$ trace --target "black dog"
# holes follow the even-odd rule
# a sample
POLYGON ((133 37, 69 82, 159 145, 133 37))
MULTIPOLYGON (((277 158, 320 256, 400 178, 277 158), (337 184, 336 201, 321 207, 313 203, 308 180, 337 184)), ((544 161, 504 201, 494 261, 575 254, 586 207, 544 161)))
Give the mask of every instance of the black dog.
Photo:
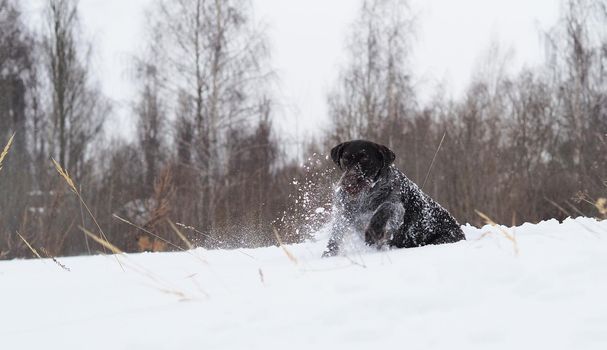
POLYGON ((340 144, 331 150, 331 158, 344 173, 339 182, 334 205, 335 219, 327 249, 322 256, 326 257, 337 254, 345 232, 351 229, 364 233, 365 242, 370 245, 382 246, 387 245, 400 248, 416 247, 431 244, 438 244, 454 242, 466 239, 457 221, 443 208, 419 189, 417 185, 410 180, 392 164, 395 158, 394 153, 386 147, 369 141, 356 140, 340 144))

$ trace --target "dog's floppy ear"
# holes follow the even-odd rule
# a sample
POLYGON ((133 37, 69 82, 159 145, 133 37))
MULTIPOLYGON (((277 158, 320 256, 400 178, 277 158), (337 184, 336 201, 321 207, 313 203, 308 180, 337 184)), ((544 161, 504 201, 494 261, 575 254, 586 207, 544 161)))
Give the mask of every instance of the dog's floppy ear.
POLYGON ((391 151, 388 147, 381 145, 379 145, 379 150, 382 155, 383 159, 383 167, 387 167, 393 163, 395 159, 395 155, 393 151, 391 151))
POLYGON ((343 142, 332 148, 331 153, 331 157, 334 163, 341 169, 340 160, 343 153, 343 151, 344 147, 350 142, 343 142))

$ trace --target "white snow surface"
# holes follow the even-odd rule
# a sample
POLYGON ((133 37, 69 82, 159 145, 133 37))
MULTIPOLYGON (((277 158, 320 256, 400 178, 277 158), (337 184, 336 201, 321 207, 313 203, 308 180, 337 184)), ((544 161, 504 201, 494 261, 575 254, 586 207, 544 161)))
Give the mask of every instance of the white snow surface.
POLYGON ((320 259, 327 240, 327 231, 318 232, 317 240, 283 247, 294 257, 295 262, 279 247, 232 250, 196 250, 176 253, 153 253, 63 258, 58 260, 72 271, 66 271, 50 260, 17 260, 0 262, 0 349, 370 349, 607 349, 607 222, 578 217, 560 223, 555 220, 509 228, 464 226, 467 240, 453 244, 384 251, 367 248, 352 239, 343 256, 320 259), (516 244, 505 236, 514 235, 516 244))

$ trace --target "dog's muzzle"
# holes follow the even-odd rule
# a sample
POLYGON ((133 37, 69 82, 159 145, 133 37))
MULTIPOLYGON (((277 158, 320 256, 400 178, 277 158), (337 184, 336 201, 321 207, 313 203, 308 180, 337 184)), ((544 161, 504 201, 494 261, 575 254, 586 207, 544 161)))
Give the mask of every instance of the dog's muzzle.
POLYGON ((359 171, 347 171, 340 180, 340 186, 348 195, 354 196, 360 193, 364 190, 372 187, 372 180, 368 179, 359 171))

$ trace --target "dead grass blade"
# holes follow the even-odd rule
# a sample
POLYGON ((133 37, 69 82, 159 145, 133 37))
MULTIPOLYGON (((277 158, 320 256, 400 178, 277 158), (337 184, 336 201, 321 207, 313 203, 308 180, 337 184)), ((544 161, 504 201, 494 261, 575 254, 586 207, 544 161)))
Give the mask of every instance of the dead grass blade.
MULTIPOLYGON (((68 267, 58 261, 55 257, 51 255, 42 247, 41 246, 41 251, 56 264, 63 269, 67 271, 71 271, 68 267)), ((20 238, 27 246, 37 258, 42 259, 44 259, 43 258, 33 246, 18 232, 16 232, 17 234, 20 238)))
POLYGON ((516 237, 512 234, 509 233, 494 221, 487 215, 477 210, 474 211, 488 224, 494 227, 498 228, 498 229, 504 236, 505 237, 512 242, 514 251, 516 255, 519 255, 518 243, 517 242, 516 237))
POLYGON ((274 234, 278 243, 280 247, 288 258, 292 262, 296 265, 298 264, 298 261, 294 255, 284 246, 282 241, 275 227, 272 227, 274 234))
POLYGON ((124 264, 137 273, 148 278, 158 285, 153 287, 164 293, 176 295, 187 300, 192 299, 179 289, 172 286, 172 284, 153 272, 129 259, 128 256, 117 247, 80 226, 79 228, 88 236, 96 242, 113 252, 117 260, 119 253, 125 257, 124 264))
POLYGON ((53 262, 60 267, 65 270, 69 272, 72 270, 57 260, 53 255, 49 254, 49 252, 45 249, 42 246, 41 250, 46 256, 48 258, 52 259, 53 262))
POLYGON ((543 198, 550 203, 552 205, 558 209, 566 215, 569 216, 571 216, 570 213, 557 203, 550 199, 546 197, 543 198))
POLYGON ((180 299, 180 301, 187 301, 192 299, 193 298, 189 297, 184 293, 182 291, 170 289, 157 288, 160 292, 171 295, 178 296, 180 299))
POLYGON ((2 164, 4 159, 8 153, 12 144, 14 139, 15 133, 13 133, 13 134, 9 139, 2 152, 1 154, 0 152, 0 171, 2 168, 2 164))
POLYGON ((118 248, 105 239, 103 239, 92 233, 83 227, 79 226, 80 229, 88 236, 96 242, 111 251, 112 253, 117 254, 122 254, 125 253, 118 248))
POLYGON ((598 198, 594 204, 600 215, 601 215, 606 218, 607 218, 607 198, 598 198))
POLYGON ((351 255, 349 254, 344 254, 343 257, 344 257, 353 265, 358 266, 362 268, 367 268, 362 252, 359 246, 355 245, 350 239, 343 243, 347 242, 348 246, 348 251, 352 251, 355 253, 351 255), (355 260, 358 259, 359 261, 355 260))
MULTIPOLYGON (((182 223, 177 222, 176 225, 181 227, 192 231, 203 236, 216 242, 221 244, 222 242, 209 235, 202 232, 196 229, 195 227, 186 225, 182 223)), ((256 258, 240 249, 236 249, 236 251, 256 261, 258 261, 256 258)))
POLYGON ((359 256, 361 257, 361 261, 363 262, 358 262, 348 255, 342 255, 353 265, 358 266, 366 269, 367 267, 363 260, 362 261, 362 256, 359 252, 359 256))
MULTIPOLYGON (((103 247, 109 249, 107 246, 112 245, 109 241, 107 237, 90 209, 84 200, 80 192, 75 185, 74 181, 72 179, 69 175, 66 169, 63 169, 62 167, 55 159, 51 158, 54 165, 57 171, 64 179, 70 188, 76 195, 80 202, 84 207, 96 226, 99 231, 101 236, 106 244, 102 244, 103 247)), ((116 256, 116 260, 124 272, 124 268, 116 256)))
POLYGON ((20 238, 26 245, 30 250, 37 258, 42 259, 42 258, 35 248, 33 248, 33 246, 17 231, 16 233, 20 238))
POLYGON ((57 171, 64 179, 72 191, 77 194, 79 193, 72 179, 69 175, 67 171, 63 169, 61 165, 53 158, 51 158, 52 161, 57 171))
MULTIPOLYGON (((189 254, 193 256, 204 263, 206 263, 206 261, 200 257, 183 248, 152 232, 119 216, 115 214, 111 215, 119 220, 136 228, 156 238, 177 249, 181 251, 189 254)), ((179 232, 178 234, 186 243, 190 250, 194 248, 187 239, 179 232)), ((167 219, 171 225, 173 224, 167 219)))
MULTIPOLYGON (((572 217, 572 215, 560 205, 546 197, 544 197, 546 200, 558 209, 562 211, 563 213, 569 217, 572 217)), ((583 224, 577 220, 574 219, 574 222, 581 226, 588 231, 596 236, 600 236, 600 233, 583 224)), ((576 209, 575 206, 571 205, 568 201, 567 204, 576 209)), ((583 213, 582 216, 584 216, 583 213)))
POLYGON ((422 184, 421 189, 423 190, 424 187, 428 179, 430 174, 436 158, 441 148, 446 135, 446 130, 443 135, 435 153, 432 160, 427 173, 422 184))
POLYGON ((185 249, 152 232, 151 231, 144 228, 139 225, 133 223, 128 220, 121 217, 115 214, 112 214, 113 217, 119 220, 140 230, 152 236, 177 249, 181 251, 185 251, 185 249))
POLYGON ((186 245, 187 248, 191 250, 192 249, 194 249, 194 247, 191 243, 185 236, 176 226, 171 220, 167 218, 166 220, 169 224, 170 226, 178 236, 186 245))
MULTIPOLYGON (((565 201, 566 204, 576 213, 580 216, 585 217, 586 215, 574 205, 568 201, 565 201)), ((590 202, 589 202, 587 203, 594 204, 590 202)))

